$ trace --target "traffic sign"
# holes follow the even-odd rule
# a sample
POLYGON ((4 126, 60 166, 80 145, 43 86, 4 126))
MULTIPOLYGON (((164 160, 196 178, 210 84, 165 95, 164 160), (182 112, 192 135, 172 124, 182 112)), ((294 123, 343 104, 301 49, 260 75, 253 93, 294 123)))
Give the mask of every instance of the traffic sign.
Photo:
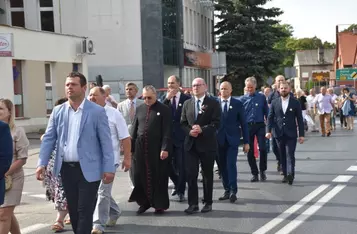
POLYGON ((347 69, 337 69, 336 72, 336 80, 342 81, 349 80, 357 79, 357 69, 355 68, 349 68, 347 69))

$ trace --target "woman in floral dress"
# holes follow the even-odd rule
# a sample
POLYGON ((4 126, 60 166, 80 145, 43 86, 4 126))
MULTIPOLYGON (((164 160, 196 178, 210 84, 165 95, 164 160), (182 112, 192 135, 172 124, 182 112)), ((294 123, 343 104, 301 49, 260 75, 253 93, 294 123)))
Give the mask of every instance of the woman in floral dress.
MULTIPOLYGON (((58 212, 56 222, 52 225, 51 229, 56 232, 60 232, 64 230, 64 224, 70 224, 70 220, 64 220, 68 213, 67 206, 67 202, 64 190, 62 184, 61 176, 56 177, 53 173, 54 162, 55 160, 56 154, 55 150, 51 153, 51 157, 46 169, 44 183, 46 190, 46 196, 47 200, 54 202, 55 206, 55 210, 59 211, 58 212)), ((55 104, 55 106, 60 105, 66 102, 68 98, 63 98, 58 100, 55 104)), ((42 136, 41 139, 42 141, 42 136)))

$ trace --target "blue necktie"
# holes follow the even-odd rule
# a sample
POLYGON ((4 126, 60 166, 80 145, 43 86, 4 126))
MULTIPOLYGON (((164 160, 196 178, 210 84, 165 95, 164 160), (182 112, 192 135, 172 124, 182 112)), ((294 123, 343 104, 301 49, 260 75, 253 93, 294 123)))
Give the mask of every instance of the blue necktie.
POLYGON ((197 100, 196 105, 196 109, 195 118, 197 121, 197 117, 199 113, 200 109, 200 100, 197 100))
POLYGON ((224 100, 225 103, 223 113, 224 111, 224 115, 227 115, 228 111, 228 100, 224 100))

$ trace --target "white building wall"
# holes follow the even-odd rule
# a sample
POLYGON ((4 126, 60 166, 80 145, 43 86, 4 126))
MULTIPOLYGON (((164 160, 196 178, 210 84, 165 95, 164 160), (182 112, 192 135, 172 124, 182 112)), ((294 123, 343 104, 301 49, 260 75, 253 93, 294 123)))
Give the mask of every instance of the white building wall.
POLYGON ((140 0, 100 0, 78 0, 74 1, 70 0, 55 0, 59 3, 55 8, 60 7, 60 23, 61 33, 68 34, 85 35, 94 41, 96 55, 88 58, 89 76, 89 80, 94 80, 96 75, 101 74, 104 80, 111 81, 125 80, 128 81, 142 81, 142 62, 141 33, 140 0))
MULTIPOLYGON (((184 40, 184 48, 189 50, 210 53, 212 52, 212 33, 213 11, 209 8, 205 7, 197 0, 183 0, 183 4, 184 40)), ((187 87, 191 86, 192 80, 196 77, 201 77, 205 79, 207 83, 211 83, 211 73, 210 69, 201 69, 193 67, 185 66, 184 70, 183 85, 187 87)))

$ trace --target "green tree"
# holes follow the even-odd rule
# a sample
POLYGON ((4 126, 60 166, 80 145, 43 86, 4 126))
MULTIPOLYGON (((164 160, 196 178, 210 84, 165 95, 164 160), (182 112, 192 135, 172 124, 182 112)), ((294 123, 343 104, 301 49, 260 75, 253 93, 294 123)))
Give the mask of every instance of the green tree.
POLYGON ((279 51, 273 47, 277 43, 290 35, 284 28, 278 26, 279 21, 276 18, 283 13, 279 8, 263 8, 268 0, 218 0, 215 5, 217 16, 220 20, 215 27, 215 34, 219 36, 217 44, 219 51, 226 51, 227 69, 231 76, 228 76, 234 87, 234 95, 242 94, 244 79, 249 76, 255 76, 260 84, 262 84, 262 78, 272 74, 275 67, 281 63, 282 57, 279 51))
POLYGON ((345 32, 349 32, 347 31, 352 32, 353 32, 354 29, 357 29, 357 24, 352 24, 346 29, 342 31, 345 32))

